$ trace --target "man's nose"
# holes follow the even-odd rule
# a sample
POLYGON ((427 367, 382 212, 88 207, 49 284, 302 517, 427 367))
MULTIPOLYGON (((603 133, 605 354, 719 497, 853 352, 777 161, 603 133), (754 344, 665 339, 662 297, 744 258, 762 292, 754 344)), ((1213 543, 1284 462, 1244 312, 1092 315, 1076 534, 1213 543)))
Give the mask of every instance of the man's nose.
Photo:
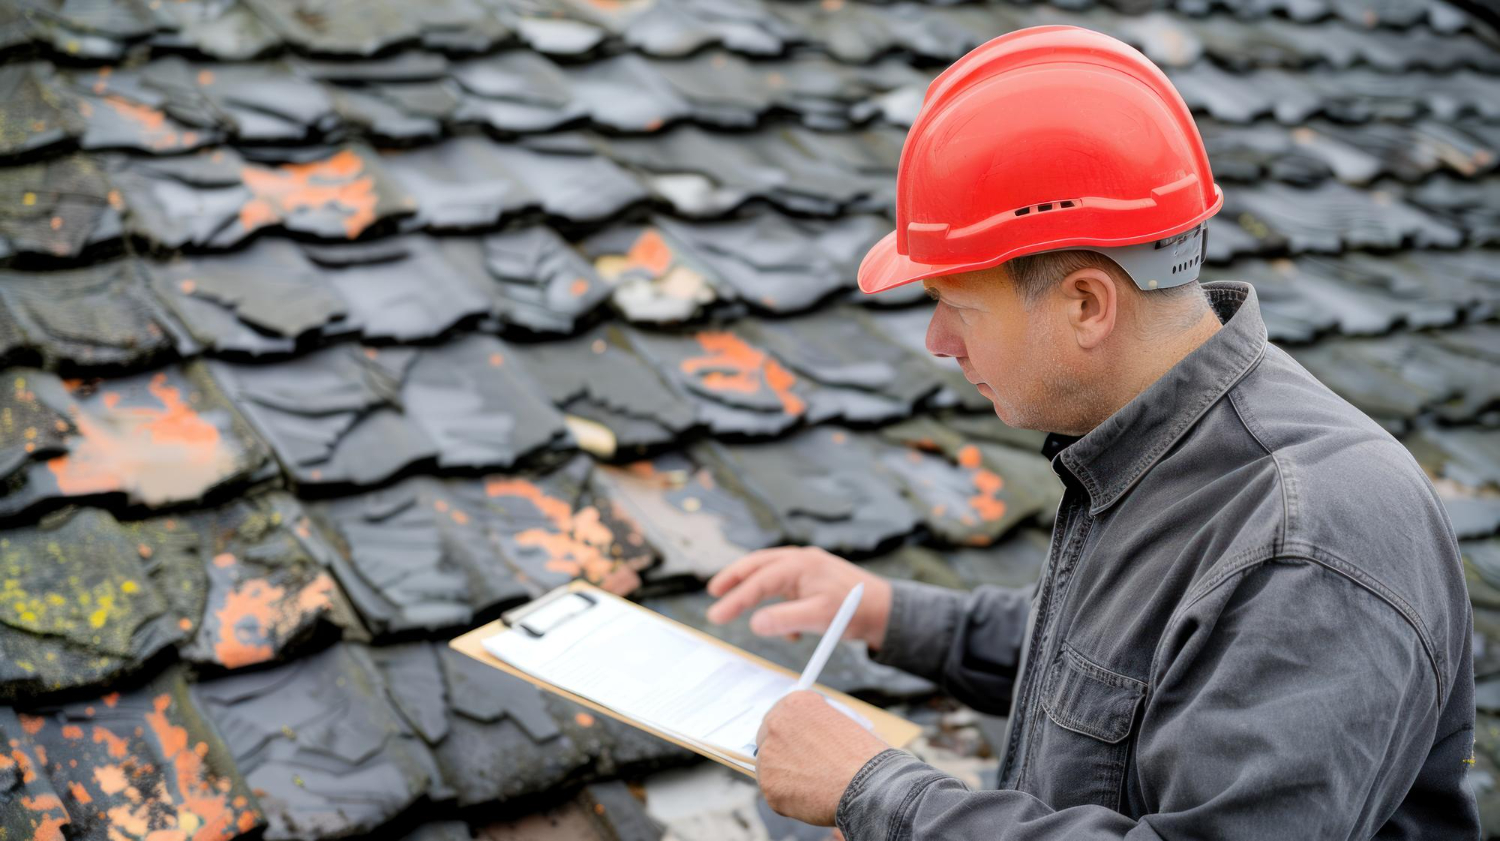
POLYGON ((939 357, 960 357, 965 355, 963 343, 956 331, 952 329, 948 318, 944 316, 941 306, 935 309, 929 323, 925 341, 926 348, 933 355, 939 357))

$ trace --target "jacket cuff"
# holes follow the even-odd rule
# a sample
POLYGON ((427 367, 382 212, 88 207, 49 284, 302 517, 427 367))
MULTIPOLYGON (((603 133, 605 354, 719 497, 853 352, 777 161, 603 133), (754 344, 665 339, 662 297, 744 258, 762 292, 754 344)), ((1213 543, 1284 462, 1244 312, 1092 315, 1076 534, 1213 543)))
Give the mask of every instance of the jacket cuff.
POLYGON ((887 749, 869 760, 853 778, 841 797, 835 813, 835 824, 847 841, 885 841, 890 838, 909 837, 908 814, 923 790, 936 781, 951 778, 906 752, 895 749, 887 749))
POLYGON ((885 637, 879 649, 871 656, 876 662, 894 667, 942 685, 943 668, 965 612, 966 593, 936 586, 906 581, 893 581, 892 586, 892 602, 885 637))

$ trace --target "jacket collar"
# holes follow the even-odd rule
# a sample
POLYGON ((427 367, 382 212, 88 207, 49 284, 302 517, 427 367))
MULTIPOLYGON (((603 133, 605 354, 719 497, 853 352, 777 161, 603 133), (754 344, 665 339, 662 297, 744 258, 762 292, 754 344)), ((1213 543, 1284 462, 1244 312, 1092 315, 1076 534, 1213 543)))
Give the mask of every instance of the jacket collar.
POLYGON ((1223 327, 1151 385, 1099 425, 1081 437, 1050 434, 1041 451, 1052 460, 1054 469, 1066 480, 1073 477, 1088 494, 1095 516, 1110 507, 1142 478, 1179 439, 1261 359, 1267 346, 1267 334, 1254 289, 1247 283, 1232 281, 1203 282, 1202 286, 1223 327))

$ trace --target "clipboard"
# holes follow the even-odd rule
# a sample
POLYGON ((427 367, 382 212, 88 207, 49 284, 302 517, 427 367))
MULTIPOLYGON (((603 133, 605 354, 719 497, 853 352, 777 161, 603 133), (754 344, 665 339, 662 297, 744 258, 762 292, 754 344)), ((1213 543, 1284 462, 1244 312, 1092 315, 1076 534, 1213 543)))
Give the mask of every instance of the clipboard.
MULTIPOLYGON (((544 635, 590 605, 605 602, 634 611, 744 660, 795 681, 798 676, 796 672, 738 648, 705 632, 664 616, 582 580, 575 580, 503 615, 499 619, 472 630, 450 641, 450 646, 457 651, 599 713, 623 722, 753 777, 753 756, 728 751, 638 719, 556 685, 496 656, 485 647, 484 641, 499 634, 514 633, 534 638, 544 635), (579 607, 560 610, 560 599, 575 594, 581 599, 571 600, 579 607)), ((888 744, 901 749, 920 733, 919 726, 889 712, 841 692, 817 684, 818 692, 870 722, 872 732, 888 744)))

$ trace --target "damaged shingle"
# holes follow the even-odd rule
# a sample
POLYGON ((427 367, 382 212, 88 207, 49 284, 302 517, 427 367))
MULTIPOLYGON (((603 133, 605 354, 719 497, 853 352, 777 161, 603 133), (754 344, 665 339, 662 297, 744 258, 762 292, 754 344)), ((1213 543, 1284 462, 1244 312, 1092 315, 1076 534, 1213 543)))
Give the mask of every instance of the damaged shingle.
POLYGON ((406 724, 387 695, 387 687, 368 650, 361 646, 341 644, 285 665, 201 682, 193 686, 193 698, 223 738, 229 753, 256 797, 267 822, 265 837, 272 840, 337 837, 375 829, 418 799, 439 780, 433 758, 419 736, 406 724))
POLYGON ((698 422, 693 402, 671 386, 636 350, 637 332, 627 327, 606 324, 573 339, 515 346, 561 412, 603 425, 611 433, 617 450, 636 450, 671 444, 698 422))
POLYGON ((63 381, 52 375, 28 369, 12 369, 0 392, 0 453, 0 516, 11 516, 42 505, 72 498, 123 498, 130 503, 154 507, 197 499, 230 485, 241 485, 261 479, 269 466, 269 452, 228 402, 200 362, 149 373, 107 380, 63 381))
MULTIPOLYGON (((589 262, 551 228, 534 226, 490 235, 477 243, 480 253, 474 258, 481 262, 488 281, 479 283, 492 297, 496 315, 504 325, 514 325, 537 334, 568 334, 607 299, 611 290, 589 262)), ((467 239, 453 238, 442 243, 449 253, 461 250, 468 255, 476 244, 467 239)))
POLYGON ((71 818, 29 740, 27 729, 37 726, 37 720, 28 716, 24 724, 10 708, 0 707, 0 743, 10 747, 0 749, 0 831, 5 837, 30 841, 57 841, 65 837, 63 827, 71 823, 71 818), (22 743, 23 734, 28 740, 22 743))
POLYGON ((389 155, 384 160, 390 172, 415 199, 419 223, 433 228, 460 229, 489 226, 532 207, 570 221, 595 221, 611 216, 631 204, 646 199, 645 190, 637 181, 606 158, 595 155, 535 150, 517 145, 498 144, 472 137, 461 137, 438 146, 389 155))
POLYGON ((56 72, 45 63, 15 63, 0 67, 0 158, 10 159, 61 150, 73 144, 83 131, 83 121, 61 89, 56 72))
POLYGON ((190 634, 180 651, 184 660, 231 670, 282 658, 325 629, 352 630, 352 636, 359 637, 358 622, 329 570, 333 552, 292 497, 275 492, 239 500, 220 508, 166 520, 146 521, 130 529, 138 541, 136 548, 159 581, 160 588, 183 616, 178 625, 190 634), (163 553, 185 555, 188 564, 174 562, 163 553))
MULTIPOLYGON (((71 838, 178 837, 196 839, 229 839, 265 826, 261 808, 220 737, 204 718, 179 670, 171 669, 139 688, 57 706, 34 706, 19 715, 22 734, 12 734, 11 744, 25 743, 38 760, 37 773, 45 773, 70 820, 67 832, 71 838)), ((39 841, 63 836, 25 836, 39 841)))
POLYGON ((294 233, 334 240, 354 239, 383 220, 410 213, 414 203, 391 182, 368 149, 350 145, 311 161, 270 166, 245 161, 234 150, 218 149, 186 157, 154 160, 118 157, 113 160, 113 174, 131 211, 131 230, 164 247, 228 248, 264 228, 281 228, 294 233))
POLYGON ((805 430, 774 443, 758 444, 714 445, 727 465, 760 502, 774 510, 791 542, 816 545, 834 552, 869 553, 911 532, 919 523, 916 513, 903 497, 898 478, 879 466, 879 450, 859 433, 825 426, 805 430))
POLYGON ((0 221, 0 259, 32 257, 52 260, 78 258, 93 249, 118 241, 124 233, 121 212, 124 206, 119 193, 93 158, 76 154, 27 165, 0 168, 0 221))
POLYGON ((880 465, 900 479, 912 503, 936 537, 951 544, 987 546, 1021 522, 1053 509, 1061 490, 1047 460, 1039 454, 983 441, 973 441, 930 419, 924 418, 881 429, 880 436, 903 446, 881 452, 880 465))
POLYGON ((0 597, 0 652, 0 696, 13 700, 66 689, 103 685, 142 666, 148 659, 185 636, 168 603, 149 578, 145 562, 134 540, 108 513, 95 509, 72 509, 49 516, 38 526, 9 530, 0 543, 0 597))
POLYGON ((133 258, 71 270, 41 274, 0 271, 0 309, 8 310, 14 324, 17 347, 27 347, 48 369, 81 370, 114 370, 137 369, 195 352, 195 345, 148 290, 142 264, 133 258))
POLYGON ((610 499, 596 498, 587 488, 590 460, 580 456, 555 470, 541 474, 494 475, 481 480, 412 479, 386 489, 317 505, 315 509, 335 537, 340 556, 332 562, 348 594, 375 633, 395 636, 414 629, 444 629, 468 624, 475 615, 518 602, 579 577, 624 594, 639 586, 639 574, 654 560, 645 539, 610 499))
POLYGON ((715 434, 765 436, 778 434, 801 422, 808 411, 809 385, 786 368, 776 357, 730 330, 710 329, 687 335, 637 332, 633 338, 636 347, 676 388, 695 403, 699 419, 715 434))
POLYGON ((1233 219, 1266 250, 1288 250, 1292 253, 1337 253, 1347 248, 1395 249, 1410 246, 1418 248, 1450 248, 1463 244, 1464 232, 1406 203, 1390 192, 1378 190, 1366 192, 1327 180, 1314 188, 1306 189, 1271 183, 1226 191, 1224 215, 1233 219))
POLYGON ((700 445, 687 454, 672 453, 618 467, 600 467, 594 475, 598 488, 638 526, 647 543, 663 555, 663 565, 651 576, 657 579, 684 576, 706 579, 747 552, 772 546, 781 540, 782 533, 772 508, 741 487, 716 448, 700 445))
POLYGON ((543 702, 541 689, 443 646, 423 643, 371 649, 371 654, 386 678, 387 691, 399 712, 429 746, 458 806, 508 801, 545 792, 562 783, 589 763, 589 757, 564 734, 543 702))
POLYGON ((230 391, 275 448, 283 464, 300 485, 366 485, 380 482, 420 462, 447 468, 504 468, 539 450, 565 447, 569 441, 561 419, 539 386, 497 338, 473 334, 433 348, 359 348, 343 344, 275 365, 215 363, 230 391))

